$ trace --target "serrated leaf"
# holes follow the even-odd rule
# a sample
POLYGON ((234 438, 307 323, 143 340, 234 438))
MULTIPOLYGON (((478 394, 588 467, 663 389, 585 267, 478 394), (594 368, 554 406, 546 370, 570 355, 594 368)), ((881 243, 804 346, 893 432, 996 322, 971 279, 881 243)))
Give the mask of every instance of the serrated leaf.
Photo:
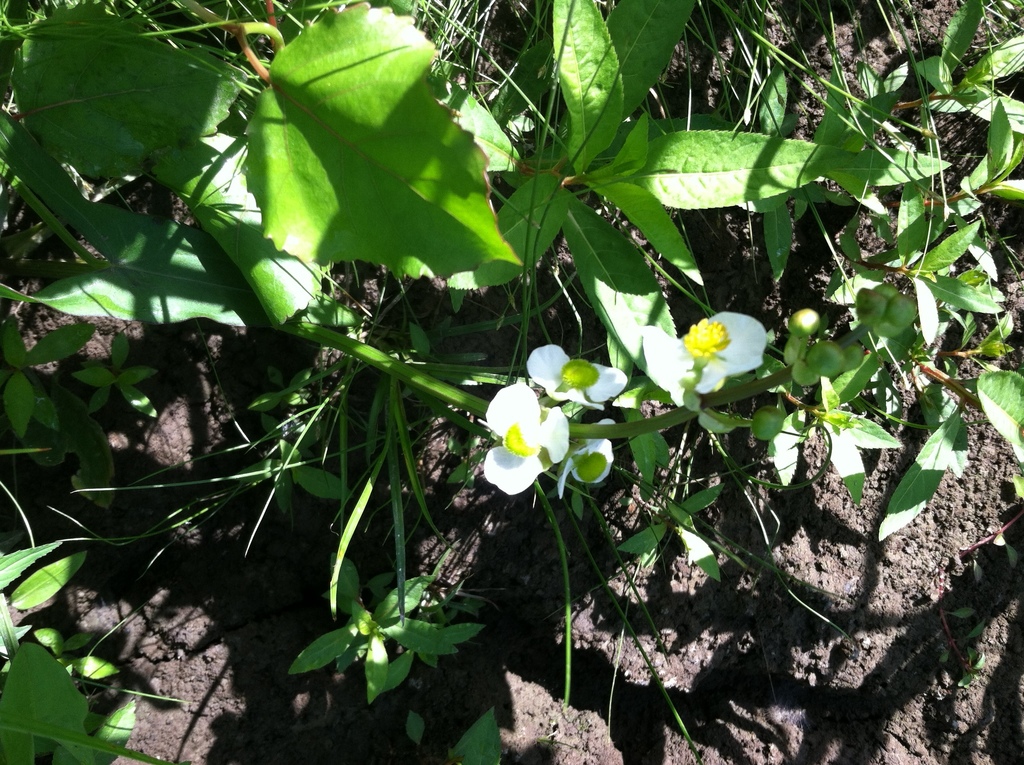
POLYGON ((19 550, 0 556, 0 589, 6 588, 26 569, 34 562, 60 546, 61 542, 54 542, 22 550, 19 550))
POLYGON ((723 207, 767 198, 790 192, 824 175, 829 170, 840 166, 854 155, 833 147, 764 135, 718 131, 688 131, 667 134, 650 142, 646 166, 630 181, 648 190, 666 206, 687 209, 705 209, 723 207))
POLYGON ((160 150, 191 143, 210 133, 224 119, 241 86, 231 67, 203 51, 170 45, 96 3, 84 3, 56 10, 49 19, 35 24, 23 46, 12 79, 16 100, 27 128, 36 135, 51 154, 89 176, 123 176, 139 172, 145 162, 160 150))
POLYGON ((916 269, 923 271, 935 271, 950 266, 963 255, 971 244, 977 243, 977 234, 982 221, 977 221, 954 232, 928 251, 916 269))
POLYGON ((879 530, 879 542, 900 530, 918 516, 932 498, 940 483, 945 472, 955 457, 955 443, 963 422, 959 412, 954 412, 927 440, 918 456, 896 488, 887 506, 886 513, 879 530))
POLYGON ((618 59, 602 15, 593 0, 553 0, 553 28, 554 54, 558 75, 569 116, 568 147, 569 159, 578 174, 585 172, 594 157, 610 145, 614 139, 621 120, 623 96, 618 59))
POLYGON ((985 413, 993 427, 1012 445, 1018 449, 1024 449, 1024 434, 1021 429, 1024 425, 1024 378, 1019 373, 1006 371, 984 373, 978 380, 977 387, 978 395, 985 413))
POLYGON ((92 336, 95 329, 91 323, 79 323, 60 327, 49 332, 40 339, 25 355, 25 366, 36 366, 66 358, 79 351, 92 336))
POLYGON ((615 5, 607 19, 607 25, 611 40, 617 54, 623 89, 621 116, 628 116, 641 104, 650 88, 654 86, 669 63, 695 5, 694 0, 623 0, 615 5))
POLYGON ((943 42, 941 56, 949 71, 955 70, 969 49, 975 34, 983 17, 983 6, 981 0, 966 0, 952 17, 946 31, 943 42))
POLYGON ((248 190, 242 169, 246 158, 245 139, 217 134, 189 148, 171 151, 153 168, 153 175, 182 198, 201 225, 221 246, 242 274, 272 321, 278 325, 307 307, 320 292, 320 269, 279 251, 263 235, 262 216, 253 197, 248 190))
POLYGON ((500 235, 487 197, 486 158, 470 134, 454 123, 446 109, 435 101, 424 78, 436 51, 407 18, 396 17, 391 11, 360 4, 324 15, 278 54, 270 69, 271 87, 260 95, 249 129, 248 181, 263 213, 265 232, 278 247, 301 258, 325 264, 343 260, 363 259, 384 264, 400 275, 445 275, 470 270, 489 260, 519 261, 500 235))
MULTIPOLYGON (((957 279, 936 274, 932 279, 923 279, 917 280, 933 294, 935 298, 957 308, 969 311, 994 314, 1002 311, 1001 307, 992 296, 976 287, 970 286, 957 279)), ((999 295, 998 290, 991 290, 999 295)))
POLYGON ((854 154, 850 155, 839 167, 829 169, 824 173, 825 177, 833 179, 858 198, 870 187, 880 187, 897 186, 930 177, 948 168, 949 163, 931 155, 890 149, 883 150, 871 148, 866 148, 854 154))
POLYGON ((668 214, 659 200, 647 190, 629 183, 615 183, 600 186, 595 189, 622 211, 657 251, 673 265, 694 282, 702 285, 703 281, 698 266, 677 225, 668 214))
POLYGON ((82 551, 49 564, 35 572, 23 581, 11 595, 11 605, 20 610, 34 608, 52 597, 65 585, 84 562, 86 557, 86 552, 82 551))

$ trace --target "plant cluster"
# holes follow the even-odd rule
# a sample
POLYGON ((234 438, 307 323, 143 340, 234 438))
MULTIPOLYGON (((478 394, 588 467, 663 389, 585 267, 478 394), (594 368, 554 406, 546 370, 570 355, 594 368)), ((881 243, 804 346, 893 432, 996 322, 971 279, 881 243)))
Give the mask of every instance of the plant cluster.
MULTIPOLYGON (((405 680, 415 656, 431 665, 477 633, 477 623, 452 624, 452 603, 431 598, 432 577, 405 577, 406 506, 432 524, 417 470, 404 393, 414 391, 431 411, 492 442, 482 459, 484 477, 508 495, 533 490, 559 532, 541 474, 552 470, 557 496, 583 509, 581 485, 598 484, 615 469, 614 443, 626 441, 646 498, 654 497, 649 525, 620 548, 647 563, 666 551, 665 532, 672 528, 692 561, 718 578, 717 556, 744 557, 695 519, 723 488, 676 470, 663 432, 693 419, 716 436, 743 427, 766 443, 779 487, 793 483, 800 445, 819 433, 829 442, 829 460, 858 504, 865 488, 864 450, 899 448, 907 394, 920 402, 929 436, 888 503, 878 539, 897 533, 927 507, 946 472, 961 476, 967 465, 967 426, 978 419, 997 430, 1024 462, 1024 376, 1006 360, 1013 323, 1004 309, 1006 272, 997 263, 998 234, 986 226, 984 200, 1024 201, 1024 181, 1012 177, 1024 159, 1024 104, 1003 90, 1006 78, 1024 70, 1024 39, 1004 27, 980 56, 972 48, 978 30, 994 28, 982 0, 963 2, 944 35, 940 53, 882 74, 861 63, 852 79, 838 67, 825 77, 777 46, 748 17, 720 1, 706 4, 757 48, 741 118, 726 103, 714 113, 672 116, 651 104, 679 43, 694 36, 694 0, 553 0, 538 4, 523 47, 510 63, 478 43, 490 82, 439 32, 433 45, 422 30, 451 31, 459 26, 430 3, 386 7, 298 2, 281 9, 181 0, 172 12, 154 3, 6 4, 0 24, 0 81, 11 90, 0 117, 0 172, 12 191, 71 255, 57 262, 29 258, 22 239, 6 243, 5 272, 49 278, 40 290, 0 285, 0 297, 78 316, 165 323, 205 318, 228 325, 267 328, 342 354, 342 362, 303 374, 257 400, 272 449, 237 484, 270 484, 284 510, 295 486, 337 505, 341 532, 330 582, 330 609, 350 620, 310 645, 291 666, 294 673, 365 660, 368 702, 405 680), (675 212, 739 207, 760 218, 772 276, 786 274, 796 220, 815 217, 823 204, 851 207, 853 217, 829 248, 829 321, 805 306, 788 306, 788 337, 747 315, 709 305, 700 263, 675 212), (526 358, 503 359, 501 370, 432 358, 431 333, 409 322, 407 347, 395 349, 370 311, 344 293, 368 262, 401 283, 427 276, 443 280, 456 315, 466 296, 484 288, 504 290, 518 307, 526 358), (572 266, 558 296, 598 318, 608 358, 575 358, 556 343, 538 344, 538 272, 557 269, 547 255, 563 241, 572 266), (383 475, 390 484, 396 572, 363 586, 346 555, 383 475), (124 181, 144 175, 184 201, 198 226, 138 213, 102 200, 124 181), (934 120, 937 115, 967 115, 986 124, 985 150, 952 190, 952 164, 934 120), (383 374, 364 427, 367 470, 349 475, 350 380, 367 367, 383 374), (789 110, 791 84, 822 103, 822 119, 793 138, 799 117, 789 110), (489 401, 466 392, 464 383, 501 385, 489 401), (623 419, 582 420, 612 401, 623 419), (325 446, 332 416, 342 425, 336 451, 325 446), (692 320, 679 332, 669 303, 692 320), (282 423, 267 414, 279 406, 294 414, 282 423), (876 234, 868 251, 859 233, 866 225, 876 234)), ((108 364, 90 363, 72 376, 95 391, 88 403, 33 370, 76 354, 94 332, 91 324, 69 324, 28 348, 10 318, 2 328, 4 425, 23 447, 82 457, 79 487, 111 502, 109 450, 92 416, 115 387, 140 413, 156 414, 138 385, 155 371, 126 365, 127 342, 116 340, 108 364)), ((12 660, 0 709, 3 746, 25 747, 25 723, 5 705, 20 670, 12 660)), ((35 734, 76 746, 85 732, 80 718, 36 719, 35 734)), ((969 678, 984 665, 979 655, 957 652, 969 678)), ((60 660, 69 643, 36 634, 60 660)), ((479 734, 492 742, 497 729, 484 717, 479 734)), ((466 480, 481 455, 467 457, 466 480)))

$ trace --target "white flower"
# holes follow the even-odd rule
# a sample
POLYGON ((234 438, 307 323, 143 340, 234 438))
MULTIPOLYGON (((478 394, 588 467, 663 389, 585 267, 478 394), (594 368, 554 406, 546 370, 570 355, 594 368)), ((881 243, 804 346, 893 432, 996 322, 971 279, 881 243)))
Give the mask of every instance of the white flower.
POLYGON ((602 409, 604 402, 618 395, 625 387, 627 380, 626 375, 620 370, 589 362, 582 359, 571 359, 558 345, 547 345, 534 350, 527 360, 527 370, 532 380, 543 387, 551 398, 557 401, 572 401, 592 409, 602 409))
POLYGON ((644 351, 648 374, 654 382, 666 391, 677 405, 682 406, 685 394, 691 390, 701 394, 715 390, 725 378, 755 369, 761 365, 767 342, 766 329, 756 319, 742 314, 723 312, 694 324, 682 339, 673 338, 657 327, 647 327, 642 330, 644 351))
POLYGON ((552 464, 561 461, 568 450, 568 422, 561 410, 542 408, 534 391, 523 382, 499 390, 489 405, 486 414, 486 425, 502 439, 502 444, 489 450, 484 462, 484 474, 486 479, 508 494, 517 494, 529 488, 540 473, 552 464))
MULTIPOLYGON (((558 495, 560 499, 563 495, 566 481, 570 471, 576 480, 585 483, 597 483, 605 479, 610 471, 613 459, 612 446, 610 439, 587 439, 565 459, 558 481, 558 495)), ((598 424, 604 425, 613 423, 612 419, 603 419, 598 424)))

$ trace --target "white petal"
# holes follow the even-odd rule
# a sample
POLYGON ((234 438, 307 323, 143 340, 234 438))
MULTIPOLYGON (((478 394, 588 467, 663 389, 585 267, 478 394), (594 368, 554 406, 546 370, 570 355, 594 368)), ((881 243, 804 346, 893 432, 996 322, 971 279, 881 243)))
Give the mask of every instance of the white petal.
POLYGON ((527 370, 531 379, 550 393, 562 385, 562 369, 570 360, 569 356, 557 345, 548 345, 535 349, 530 355, 527 362, 527 370))
POLYGON ((641 330, 646 368, 649 377, 659 386, 668 392, 677 405, 682 405, 682 390, 679 381, 693 368, 693 360, 682 341, 669 335, 658 327, 646 327, 641 330))
POLYGON ((530 487, 544 469, 538 456, 522 458, 516 455, 503 447, 495 447, 487 453, 484 463, 484 474, 486 479, 504 492, 511 495, 519 494, 530 487))
POLYGON ((540 445, 545 448, 552 463, 558 463, 565 457, 569 446, 569 423, 563 412, 559 409, 548 409, 544 420, 541 426, 540 445))
POLYGON ((586 481, 578 475, 574 465, 572 470, 573 476, 578 480, 591 483, 598 483, 604 480, 610 472, 614 456, 611 441, 607 439, 591 439, 574 456, 582 456, 586 454, 599 453, 606 459, 605 467, 601 474, 591 481, 586 481))
POLYGON ((486 412, 486 425, 503 439, 513 425, 519 424, 523 437, 529 442, 534 443, 537 437, 541 413, 541 408, 535 392, 526 383, 517 383, 500 390, 491 401, 486 412))
POLYGON ((564 493, 564 489, 569 472, 572 466, 572 459, 570 455, 565 461, 559 475, 557 487, 557 491, 559 499, 562 499, 564 493))
POLYGON ((593 402, 605 402, 620 394, 627 384, 627 378, 625 373, 618 369, 594 364, 599 373, 598 382, 586 389, 587 398, 593 402))
POLYGON ((765 327, 753 317, 741 314, 722 312, 710 320, 723 323, 729 335, 730 341, 728 347, 718 355, 728 369, 728 375, 738 374, 758 368, 763 363, 763 354, 767 344, 767 335, 765 327))

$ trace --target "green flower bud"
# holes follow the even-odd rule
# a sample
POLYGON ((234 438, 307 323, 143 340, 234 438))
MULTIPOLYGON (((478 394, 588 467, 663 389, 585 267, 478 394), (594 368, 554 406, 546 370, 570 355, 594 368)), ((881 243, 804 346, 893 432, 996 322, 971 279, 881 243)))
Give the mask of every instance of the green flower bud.
POLYGON ((805 354, 806 350, 806 338, 791 334, 786 343, 784 350, 784 364, 791 365, 805 354))
POLYGON ((875 289, 865 288, 858 292, 855 299, 855 307, 858 319, 865 325, 872 326, 883 319, 888 302, 888 298, 875 289))
POLYGON ((897 294, 888 301, 884 315, 884 322, 892 324, 901 328, 905 328, 911 325, 917 317, 917 309, 915 301, 908 297, 902 294, 897 294))
POLYGON ((813 371, 821 377, 833 378, 843 372, 845 361, 845 354, 841 346, 832 341, 821 341, 812 346, 809 350, 806 357, 806 363, 813 371))
POLYGON ((843 352, 844 357, 843 372, 847 372, 852 371, 860 366, 864 358, 864 350, 862 346, 858 345, 853 345, 845 348, 843 352))
POLYGON ((807 337, 817 332, 821 325, 820 315, 812 309, 805 308, 794 313, 788 320, 788 327, 791 334, 798 337, 807 337))
POLYGON ((809 365, 805 359, 799 359, 792 365, 792 378, 795 383, 802 386, 807 387, 815 385, 819 383, 820 377, 809 365))
POLYGON ((786 412, 780 408, 769 404, 758 409, 753 416, 751 426, 751 432, 754 437, 760 440, 768 441, 774 438, 782 430, 786 416, 786 412))

